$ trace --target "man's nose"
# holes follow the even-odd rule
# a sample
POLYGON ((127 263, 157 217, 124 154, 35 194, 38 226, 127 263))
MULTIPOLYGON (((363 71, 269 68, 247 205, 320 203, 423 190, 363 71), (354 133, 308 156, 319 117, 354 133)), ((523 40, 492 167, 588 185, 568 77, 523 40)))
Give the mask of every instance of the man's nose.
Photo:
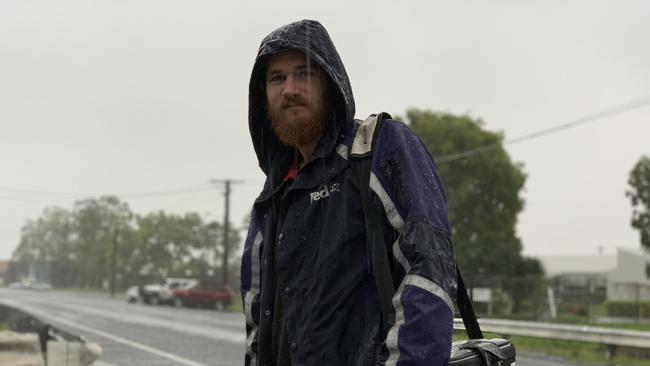
POLYGON ((288 76, 285 82, 285 83, 283 91, 283 96, 291 98, 296 96, 300 94, 300 87, 298 81, 295 77, 291 76, 288 76))

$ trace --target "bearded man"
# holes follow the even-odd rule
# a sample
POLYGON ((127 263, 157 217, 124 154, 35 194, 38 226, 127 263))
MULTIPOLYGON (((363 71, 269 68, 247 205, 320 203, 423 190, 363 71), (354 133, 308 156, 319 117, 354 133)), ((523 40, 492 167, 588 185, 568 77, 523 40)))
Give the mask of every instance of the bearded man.
POLYGON ((360 122, 354 119, 355 105, 349 80, 342 62, 326 30, 317 21, 303 20, 277 29, 262 40, 252 72, 249 88, 249 128, 259 164, 267 178, 261 193, 255 201, 241 265, 241 289, 246 317, 246 365, 444 365, 450 353, 456 280, 445 197, 433 160, 421 142, 406 125, 389 119, 385 120, 374 142, 370 179, 361 183, 351 163, 352 145, 368 137, 359 130, 360 122), (372 203, 382 214, 381 228, 387 239, 393 294, 389 319, 382 319, 378 289, 366 242, 368 231, 361 200, 361 188, 372 191, 372 203))

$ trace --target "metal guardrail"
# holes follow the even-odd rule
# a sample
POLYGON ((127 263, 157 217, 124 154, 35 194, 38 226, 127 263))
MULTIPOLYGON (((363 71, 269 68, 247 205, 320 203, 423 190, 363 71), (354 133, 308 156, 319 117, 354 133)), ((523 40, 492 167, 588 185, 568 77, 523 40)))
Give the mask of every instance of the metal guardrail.
MULTIPOLYGON (((480 328, 485 332, 490 332, 502 335, 511 335, 526 336, 550 339, 578 341, 604 344, 608 346, 622 346, 644 348, 650 349, 650 332, 646 331, 627 330, 610 328, 560 324, 525 321, 508 320, 500 319, 479 319, 480 328)), ((454 321, 454 329, 465 330, 462 319, 456 318, 454 321)))

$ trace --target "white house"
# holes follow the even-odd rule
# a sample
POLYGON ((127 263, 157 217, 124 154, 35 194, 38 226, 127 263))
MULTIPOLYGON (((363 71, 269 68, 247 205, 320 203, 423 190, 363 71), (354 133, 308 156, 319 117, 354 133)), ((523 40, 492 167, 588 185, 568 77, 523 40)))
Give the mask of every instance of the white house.
POLYGON ((604 296, 606 289, 606 284, 607 274, 616 268, 617 257, 614 255, 562 255, 540 256, 539 259, 545 271, 547 277, 554 280, 554 284, 556 295, 561 295, 565 293, 574 293, 591 294, 600 293, 604 296))
POLYGON ((555 280, 555 290, 558 295, 569 292, 573 293, 606 294, 606 300, 650 301, 650 254, 635 249, 617 248, 617 255, 566 255, 540 256, 539 259, 543 266, 547 277, 555 280))
POLYGON ((640 251, 619 248, 617 255, 617 267, 607 274, 607 300, 613 300, 650 301, 650 255, 640 251))

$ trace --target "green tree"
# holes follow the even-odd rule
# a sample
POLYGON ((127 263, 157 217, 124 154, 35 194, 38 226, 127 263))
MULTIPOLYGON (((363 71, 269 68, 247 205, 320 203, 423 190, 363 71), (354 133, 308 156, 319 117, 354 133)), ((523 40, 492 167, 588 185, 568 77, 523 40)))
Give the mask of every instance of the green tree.
POLYGON ((68 210, 58 207, 47 207, 37 220, 28 220, 21 230, 21 239, 12 256, 15 261, 38 263, 47 267, 51 282, 58 287, 67 284, 74 275, 70 265, 70 259, 68 255, 70 251, 72 214, 68 210))
MULTIPOLYGON (((73 210, 73 227, 74 233, 70 258, 73 262, 77 272, 76 281, 73 285, 78 286, 101 287, 111 279, 114 248, 115 243, 119 251, 123 244, 132 234, 133 228, 133 215, 127 204, 112 196, 106 196, 95 199, 86 199, 75 202, 73 210)), ((117 253, 118 273, 124 262, 121 258, 125 255, 117 253)))
MULTIPOLYGON (((190 276, 203 279, 218 280, 222 278, 223 254, 223 225, 215 221, 204 222, 198 213, 187 213, 183 215, 168 214, 161 211, 142 216, 133 215, 127 204, 114 196, 76 201, 71 211, 58 207, 47 208, 36 220, 28 220, 22 228, 21 240, 13 255, 13 259, 23 263, 23 268, 29 268, 30 264, 38 263, 38 268, 48 268, 52 284, 58 287, 102 287, 110 282, 115 268, 116 288, 123 289, 131 285, 171 276, 190 276)), ((229 233, 229 278, 235 280, 238 269, 233 259, 237 256, 240 240, 238 229, 231 229, 229 233)), ((236 283, 231 281, 231 286, 235 287, 236 283)))
POLYGON ((493 284, 495 280, 510 291, 516 307, 518 301, 523 301, 525 291, 516 284, 505 281, 512 276, 536 275, 541 276, 541 267, 535 259, 524 259, 521 255, 522 244, 516 233, 517 216, 523 208, 524 202, 520 194, 526 179, 522 164, 513 162, 503 147, 503 135, 485 130, 482 121, 466 116, 458 116, 446 113, 438 113, 427 110, 411 109, 407 111, 407 120, 410 126, 420 138, 436 160, 440 177, 444 183, 454 244, 454 254, 467 282, 472 286, 484 286, 493 284), (473 154, 458 154, 472 150, 473 154))
POLYGON ((172 275, 177 276, 184 275, 186 270, 190 269, 186 264, 190 262, 195 253, 205 247, 203 236, 204 225, 199 215, 195 214, 188 214, 184 216, 170 214, 160 211, 137 218, 136 245, 132 262, 133 268, 142 274, 164 277, 172 275))
POLYGON ((547 283, 541 263, 537 259, 526 257, 522 257, 515 265, 512 275, 502 279, 501 284, 505 291, 509 293, 512 301, 512 312, 518 314, 536 315, 537 309, 540 304, 543 304, 546 298, 546 291, 547 283))
MULTIPOLYGON (((188 276, 202 278, 217 279, 221 277, 221 272, 223 253, 223 225, 215 221, 205 223, 197 213, 188 213, 184 215, 170 215, 161 211, 137 218, 136 246, 129 266, 139 274, 157 277, 178 276, 188 276)), ((239 246, 240 239, 237 230, 231 229, 229 235, 229 248, 230 258, 234 257, 239 246)))
POLYGON ((630 198, 633 210, 631 224, 633 228, 639 230, 641 245, 646 251, 650 251, 650 158, 644 155, 638 161, 629 175, 628 182, 629 188, 625 195, 630 198))
POLYGON ((60 250, 66 247, 69 239, 70 212, 60 207, 47 207, 37 220, 27 220, 21 231, 21 240, 13 255, 14 259, 33 260, 51 260, 60 255, 60 250))

